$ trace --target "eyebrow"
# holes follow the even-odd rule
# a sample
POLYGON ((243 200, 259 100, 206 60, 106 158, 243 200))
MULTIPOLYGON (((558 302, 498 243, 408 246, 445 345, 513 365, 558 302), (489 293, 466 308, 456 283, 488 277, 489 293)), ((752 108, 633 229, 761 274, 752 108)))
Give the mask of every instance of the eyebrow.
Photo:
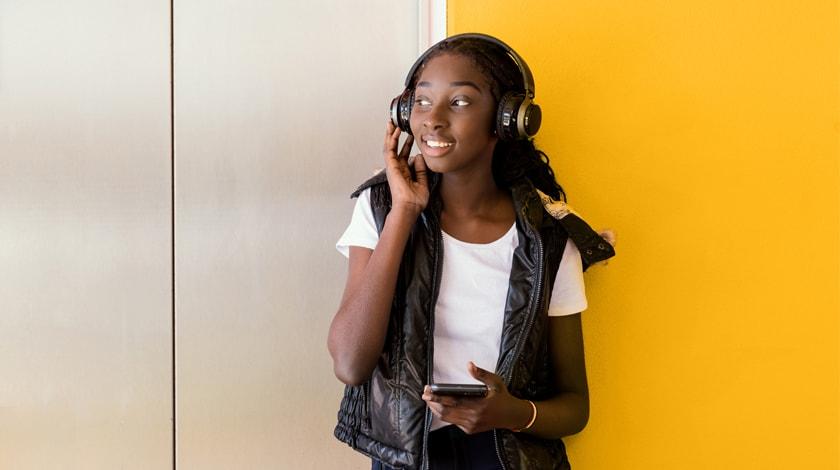
MULTIPOLYGON (((450 87, 456 87, 467 86, 471 87, 475 89, 480 93, 483 91, 473 82, 469 81, 456 81, 450 83, 450 87)), ((430 87, 431 83, 427 81, 422 81, 417 84, 416 87, 430 87)))

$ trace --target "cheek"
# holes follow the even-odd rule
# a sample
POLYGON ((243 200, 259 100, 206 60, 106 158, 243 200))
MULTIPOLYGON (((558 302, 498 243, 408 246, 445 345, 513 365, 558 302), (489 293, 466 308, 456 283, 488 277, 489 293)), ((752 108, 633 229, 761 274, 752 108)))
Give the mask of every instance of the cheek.
POLYGON ((496 109, 493 107, 487 106, 479 112, 474 114, 473 117, 470 128, 470 134, 477 138, 493 138, 495 130, 496 118, 496 109))
POLYGON ((469 136, 469 140, 479 146, 483 146, 485 142, 495 139, 494 130, 495 121, 492 121, 483 119, 479 122, 470 126, 469 130, 463 133, 464 136, 469 136))
POLYGON ((485 123, 485 130, 493 136, 496 128, 496 118, 497 118, 496 114, 497 109, 493 106, 489 111, 488 119, 485 123))
POLYGON ((415 118, 413 113, 411 117, 408 121, 408 125, 411 129, 411 133, 414 137, 418 138, 420 137, 420 133, 422 126, 419 120, 415 118))
POLYGON ((414 137, 418 137, 422 130, 422 124, 421 120, 416 113, 412 112, 410 116, 409 122, 409 126, 411 130, 414 137))

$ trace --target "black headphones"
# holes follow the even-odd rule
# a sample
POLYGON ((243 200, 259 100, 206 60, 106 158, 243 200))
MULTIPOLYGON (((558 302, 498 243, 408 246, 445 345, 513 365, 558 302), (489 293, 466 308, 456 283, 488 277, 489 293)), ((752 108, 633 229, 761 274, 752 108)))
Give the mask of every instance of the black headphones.
POLYGON ((410 87, 412 78, 428 55, 444 44, 462 39, 477 39, 486 41, 502 48, 518 67, 523 78, 524 92, 511 91, 504 94, 499 101, 496 117, 495 131, 501 140, 510 141, 531 138, 538 132, 541 122, 541 108, 533 102, 535 94, 535 89, 533 77, 529 68, 523 59, 510 47, 495 37, 478 33, 465 33, 449 37, 437 43, 420 56, 409 71, 405 81, 405 90, 391 101, 390 114, 392 123, 403 131, 411 134, 410 125, 410 115, 414 100, 414 89, 410 87))

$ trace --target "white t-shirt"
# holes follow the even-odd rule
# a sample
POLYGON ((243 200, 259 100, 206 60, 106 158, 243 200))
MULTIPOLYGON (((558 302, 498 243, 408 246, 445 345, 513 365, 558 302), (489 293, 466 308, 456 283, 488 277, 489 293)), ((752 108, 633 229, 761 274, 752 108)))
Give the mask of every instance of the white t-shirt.
MULTIPOLYGON (((434 382, 439 383, 479 383, 468 372, 469 361, 486 370, 495 371, 499 354, 503 321, 514 251, 519 243, 515 224, 500 238, 488 244, 467 243, 442 232, 444 254, 440 288, 435 307, 434 352, 434 382)), ((571 239, 568 238, 554 284, 548 311, 548 316, 560 316, 582 312, 587 306, 580 254, 571 239)), ((350 224, 336 244, 336 248, 345 256, 349 256, 349 246, 356 246, 374 249, 379 238, 370 204, 370 189, 365 189, 358 198, 350 224)), ((431 429, 436 429, 446 424, 434 417, 431 429)))

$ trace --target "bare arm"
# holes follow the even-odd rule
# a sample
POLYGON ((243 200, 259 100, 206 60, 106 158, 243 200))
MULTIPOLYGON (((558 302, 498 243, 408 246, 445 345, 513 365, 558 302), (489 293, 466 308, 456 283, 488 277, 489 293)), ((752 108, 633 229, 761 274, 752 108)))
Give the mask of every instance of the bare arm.
MULTIPOLYGON (((589 414, 589 399, 581 323, 581 313, 570 315, 549 318, 550 349, 552 365, 554 370, 554 387, 558 394, 551 399, 535 403, 538 409, 538 416, 532 427, 524 432, 545 438, 558 438, 580 432, 588 422, 589 414)), ((531 419, 532 409, 526 401, 522 409, 526 409, 524 425, 531 419)))
POLYGON ((390 212, 375 250, 358 247, 350 247, 348 276, 342 301, 330 327, 328 342, 328 348, 333 359, 335 375, 345 384, 358 385, 368 379, 383 348, 396 281, 403 250, 416 214, 390 212))
POLYGON ((406 141, 399 155, 396 151, 400 131, 389 122, 385 137, 384 154, 392 200, 392 207, 387 217, 375 250, 358 247, 350 247, 348 276, 340 306, 331 323, 328 338, 328 348, 333 359, 335 375, 345 384, 358 385, 368 380, 383 349, 398 272, 404 249, 413 224, 428 202, 428 192, 425 163, 420 155, 413 160, 416 179, 412 179, 407 161, 412 142, 411 137, 406 141))

